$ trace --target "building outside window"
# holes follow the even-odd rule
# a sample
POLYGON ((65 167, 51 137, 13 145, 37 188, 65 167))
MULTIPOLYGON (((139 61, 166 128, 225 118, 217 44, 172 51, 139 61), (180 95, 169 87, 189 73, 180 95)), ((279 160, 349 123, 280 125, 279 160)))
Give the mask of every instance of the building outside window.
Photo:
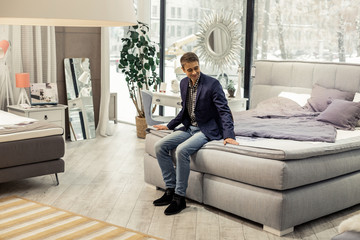
POLYGON ((177 18, 181 18, 181 10, 182 10, 179 6, 177 9, 177 18))
POLYGON ((255 6, 255 28, 253 53, 254 60, 259 59, 288 60, 315 61, 346 62, 360 63, 360 13, 359 11, 360 1, 347 0, 337 1, 332 1, 294 0, 290 1, 280 0, 257 0, 255 6))
POLYGON ((181 27, 181 26, 177 26, 177 37, 181 37, 181 32, 182 34, 181 27))
POLYGON ((189 17, 187 18, 192 19, 193 17, 193 10, 194 9, 190 8, 188 10, 188 15, 189 17))
POLYGON ((158 14, 158 6, 152 6, 152 12, 151 13, 152 17, 156 18, 159 17, 158 14))
POLYGON ((171 7, 171 16, 170 14, 171 18, 176 18, 176 8, 175 7, 171 7))

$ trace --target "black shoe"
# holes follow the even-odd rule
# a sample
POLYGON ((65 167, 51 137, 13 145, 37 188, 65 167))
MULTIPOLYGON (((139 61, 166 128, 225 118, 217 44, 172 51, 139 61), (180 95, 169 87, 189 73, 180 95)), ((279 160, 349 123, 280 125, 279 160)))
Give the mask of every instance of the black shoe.
POLYGON ((162 206, 170 204, 172 202, 175 191, 175 189, 173 188, 167 188, 165 191, 164 195, 160 198, 156 200, 153 201, 153 204, 156 206, 162 206))
POLYGON ((186 204, 185 197, 181 196, 177 194, 174 194, 174 196, 173 200, 169 206, 165 209, 164 214, 167 215, 171 215, 176 214, 180 212, 184 209, 186 208, 186 204))

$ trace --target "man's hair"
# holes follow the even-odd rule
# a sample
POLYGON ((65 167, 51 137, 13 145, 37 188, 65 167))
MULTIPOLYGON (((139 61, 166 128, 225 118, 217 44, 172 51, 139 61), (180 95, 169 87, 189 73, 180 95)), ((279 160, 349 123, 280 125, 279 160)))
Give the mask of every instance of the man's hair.
POLYGON ((184 67, 185 63, 196 62, 200 63, 199 62, 199 59, 197 55, 195 53, 191 52, 189 52, 185 53, 181 58, 180 61, 182 68, 184 67))

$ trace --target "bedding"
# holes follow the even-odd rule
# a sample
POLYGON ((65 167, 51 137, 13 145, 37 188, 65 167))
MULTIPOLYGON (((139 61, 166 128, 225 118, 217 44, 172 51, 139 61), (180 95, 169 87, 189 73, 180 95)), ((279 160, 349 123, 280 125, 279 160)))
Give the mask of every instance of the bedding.
POLYGON ((277 96, 287 98, 292 100, 299 104, 300 106, 304 107, 306 104, 311 95, 309 94, 305 94, 295 93, 283 91, 277 96))
POLYGON ((30 118, 20 116, 7 112, 0 110, 0 129, 6 126, 14 125, 19 124, 24 124, 38 121, 38 120, 30 118))
POLYGON ((310 112, 299 105, 295 102, 289 99, 280 97, 276 97, 262 102, 254 109, 246 111, 233 113, 234 121, 234 130, 236 136, 273 138, 280 139, 288 139, 302 141, 310 141, 335 142, 336 135, 336 131, 335 127, 327 123, 316 120, 317 112, 310 112))
POLYGON ((346 100, 349 101, 353 101, 355 94, 355 92, 342 91, 337 89, 323 87, 317 84, 315 84, 313 88, 311 93, 311 97, 308 99, 308 103, 311 109, 315 112, 321 112, 325 110, 331 102, 331 100, 338 99, 346 100))
POLYGON ((343 100, 335 99, 324 111, 320 113, 321 114, 315 118, 319 121, 327 122, 335 126, 336 128, 348 130, 354 130, 360 117, 360 103, 343 100))

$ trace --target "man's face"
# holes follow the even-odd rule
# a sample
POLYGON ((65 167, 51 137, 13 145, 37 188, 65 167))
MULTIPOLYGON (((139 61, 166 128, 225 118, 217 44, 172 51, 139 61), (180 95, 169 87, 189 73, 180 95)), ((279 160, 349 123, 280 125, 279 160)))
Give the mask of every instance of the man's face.
POLYGON ((200 70, 199 63, 195 61, 196 62, 186 62, 183 67, 182 69, 187 76, 188 77, 192 80, 193 84, 200 76, 200 70))

